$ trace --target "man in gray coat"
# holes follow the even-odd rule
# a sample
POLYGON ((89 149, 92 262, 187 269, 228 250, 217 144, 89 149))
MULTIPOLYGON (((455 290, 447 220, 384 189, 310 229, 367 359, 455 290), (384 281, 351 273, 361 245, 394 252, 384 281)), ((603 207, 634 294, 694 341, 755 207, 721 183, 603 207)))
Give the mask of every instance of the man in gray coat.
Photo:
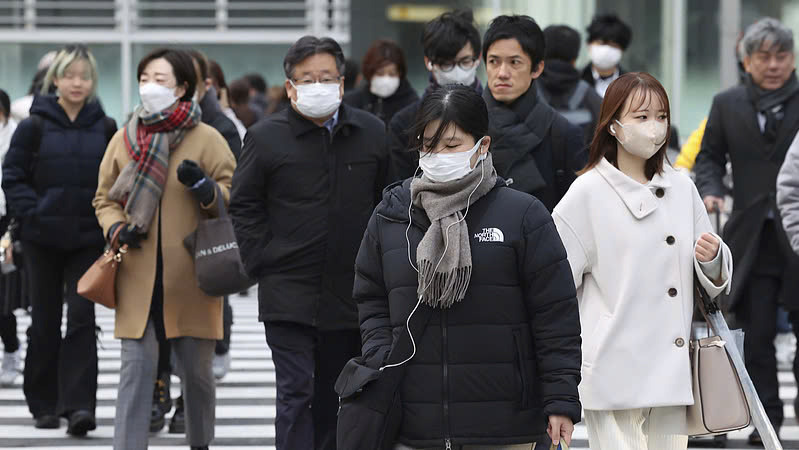
POLYGON ((777 203, 782 219, 782 224, 794 252, 799 253, 799 138, 799 134, 797 134, 792 143, 786 155, 785 160, 779 173, 777 180, 777 203))
MULTIPOLYGON (((773 18, 765 18, 749 26, 741 42, 743 61, 747 74, 742 83, 719 94, 714 98, 696 165, 696 183, 708 211, 722 210, 726 191, 722 182, 728 160, 732 163, 734 208, 723 234, 732 251, 736 271, 728 304, 741 322, 745 332, 745 363, 775 430, 780 430, 784 416, 777 375, 777 364, 773 342, 776 335, 776 314, 780 302, 788 309, 795 334, 799 332, 799 257, 792 251, 784 232, 776 202, 776 178, 787 151, 799 127, 799 83, 795 74, 794 40, 792 30, 773 18)), ((755 431, 750 437, 750 444, 760 444, 760 437, 755 431)))

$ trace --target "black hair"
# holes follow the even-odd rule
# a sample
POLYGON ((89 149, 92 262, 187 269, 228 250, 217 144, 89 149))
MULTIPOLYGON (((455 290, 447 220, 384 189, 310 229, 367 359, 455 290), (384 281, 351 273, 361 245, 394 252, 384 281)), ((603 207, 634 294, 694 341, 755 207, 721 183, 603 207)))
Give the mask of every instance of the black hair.
POLYGON ((421 38, 424 54, 429 60, 436 64, 452 62, 460 51, 467 43, 471 43, 476 58, 481 48, 481 40, 479 32, 474 24, 473 14, 471 10, 456 10, 451 12, 444 13, 426 24, 421 38))
POLYGON ((10 99, 8 95, 4 90, 0 89, 0 110, 5 116, 7 121, 10 116, 10 99))
POLYGON ((343 76, 345 72, 345 60, 343 52, 339 44, 333 39, 328 37, 322 38, 318 38, 314 36, 304 36, 292 45, 285 56, 283 65, 285 74, 291 80, 295 66, 311 56, 322 53, 326 53, 331 55, 335 58, 336 64, 339 74, 343 76))
MULTIPOLYGON (((44 84, 44 80, 50 66, 37 70, 32 80, 28 91, 28 95, 36 95, 40 93, 44 84)), ((55 86, 52 86, 53 90, 55 90, 55 86)))
POLYGON ((614 14, 605 14, 603 15, 596 15, 586 29, 588 34, 587 42, 600 41, 612 42, 618 44, 625 51, 630 44, 632 37, 632 32, 631 28, 614 14))
POLYGON ((342 74, 344 77, 344 87, 345 91, 349 90, 355 87, 358 76, 360 70, 358 62, 353 59, 346 59, 344 73, 342 74))
POLYGON ((412 151, 423 151, 436 148, 450 125, 454 125, 473 137, 476 141, 489 134, 489 122, 487 106, 481 95, 472 88, 467 86, 454 84, 440 87, 424 97, 416 117, 415 123, 412 129, 410 147, 412 151), (439 125, 430 141, 425 144, 424 137, 425 129, 429 123, 436 120, 441 120, 439 125))
POLYGON ((201 79, 205 80, 210 78, 210 74, 209 63, 207 58, 202 52, 192 49, 187 51, 194 61, 196 61, 199 68, 200 75, 201 79))
POLYGON ((490 24, 485 36, 483 47, 483 59, 487 59, 487 53, 490 47, 498 40, 510 39, 514 39, 518 41, 523 50, 531 60, 531 71, 535 71, 539 64, 544 58, 546 50, 546 40, 543 32, 535 20, 529 16, 523 15, 503 15, 495 18, 490 24))
POLYGON ((157 59, 163 58, 171 65, 176 81, 176 86, 186 86, 186 93, 179 99, 182 101, 190 101, 195 93, 197 80, 196 74, 192 58, 186 51, 168 48, 161 48, 152 51, 143 58, 139 63, 137 69, 137 80, 140 80, 143 73, 149 63, 157 59))
POLYGON ((244 76, 251 88, 262 94, 266 94, 267 88, 267 83, 264 77, 257 73, 251 73, 244 76))
POLYGON ((550 25, 543 31, 547 45, 545 59, 548 60, 552 59, 559 60, 571 63, 578 58, 581 42, 579 32, 569 26, 563 25, 550 25))

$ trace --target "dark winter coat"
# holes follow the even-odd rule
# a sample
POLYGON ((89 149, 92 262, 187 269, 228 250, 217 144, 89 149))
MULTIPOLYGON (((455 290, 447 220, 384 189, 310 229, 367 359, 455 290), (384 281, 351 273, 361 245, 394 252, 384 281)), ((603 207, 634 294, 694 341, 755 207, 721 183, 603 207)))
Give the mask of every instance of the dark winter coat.
POLYGON ((506 179, 512 188, 534 195, 551 211, 565 194, 571 184, 576 178, 576 172, 582 169, 587 161, 587 151, 580 128, 572 124, 545 102, 539 100, 536 88, 537 82, 533 82, 529 90, 511 104, 507 105, 494 99, 489 89, 485 90, 483 95, 488 107, 490 126, 494 136, 491 146, 494 163, 498 174, 506 179))
MULTIPOLYGON (((592 65, 589 61, 582 71, 581 76, 583 80, 587 82, 594 88, 596 84, 596 81, 593 76, 592 65)), ((620 76, 624 74, 628 72, 619 66, 618 65, 619 75, 620 76)))
POLYGON ((369 83, 364 83, 356 89, 346 94, 343 99, 344 103, 371 113, 379 117, 387 126, 396 113, 407 106, 418 101, 419 96, 410 84, 407 79, 402 79, 398 90, 390 97, 383 99, 371 93, 369 83))
POLYGON ((37 157, 35 157, 36 126, 31 118, 22 121, 15 132, 3 163, 2 186, 5 192, 10 215, 20 218, 20 239, 65 250, 104 246, 104 237, 96 218, 92 203, 98 184, 98 173, 108 142, 105 113, 97 100, 87 103, 72 123, 54 96, 36 96, 30 114, 41 117, 41 132, 37 157))
POLYGON ((558 60, 547 60, 544 71, 536 84, 540 95, 557 111, 571 122, 581 128, 586 145, 590 144, 599 118, 602 99, 591 85, 584 81, 575 67, 570 63, 558 60))
POLYGON ((343 104, 339 110, 338 123, 332 133, 301 116, 292 108, 272 114, 249 129, 234 177, 230 209, 242 258, 248 273, 259 282, 259 320, 264 321, 286 321, 315 326, 321 329, 357 329, 357 311, 352 299, 353 271, 355 256, 371 213, 379 200, 385 181, 388 159, 385 149, 385 127, 375 116, 343 104))
POLYGON ((799 257, 792 250, 783 228, 776 202, 776 179, 789 147, 799 128, 799 94, 793 96, 783 106, 784 117, 779 126, 776 141, 770 144, 764 137, 759 127, 757 111, 743 84, 717 94, 713 101, 701 147, 695 166, 697 187, 702 197, 711 195, 723 198, 727 192, 722 180, 726 173, 726 165, 728 158, 732 165, 733 187, 733 211, 723 231, 723 238, 732 251, 735 271, 729 302, 729 307, 734 308, 741 300, 760 251, 760 239, 765 223, 772 219, 777 232, 782 255, 773 255, 785 258, 781 298, 789 309, 799 310, 799 257))
MULTIPOLYGON (((397 112, 388 124, 387 131, 388 152, 391 158, 389 180, 393 182, 406 179, 414 175, 418 167, 419 156, 417 151, 409 151, 412 129, 417 119, 417 115, 423 99, 439 87, 431 75, 430 83, 420 99, 397 112)), ((478 94, 482 94, 484 89, 477 78, 472 86, 478 94)))
MULTIPOLYGON (((443 447, 446 438, 454 445, 473 444, 512 444, 533 442, 545 431, 549 415, 566 415, 576 423, 582 417, 577 387, 580 380, 581 352, 580 326, 575 288, 565 250, 547 209, 533 197, 506 187, 501 179, 495 188, 472 205, 465 220, 469 230, 473 269, 466 297, 448 309, 435 309, 422 335, 416 337, 416 353, 407 366, 401 389, 403 419, 399 441, 413 447, 443 447)), ((354 296, 357 302, 366 365, 378 369, 385 361, 394 340, 398 338, 416 301, 417 273, 409 264, 406 237, 409 219, 410 179, 389 186, 370 220, 356 262, 354 296)), ((416 262, 416 250, 430 222, 424 210, 414 207, 411 211, 410 258, 416 262)))
POLYGON ((206 93, 199 105, 202 111, 201 121, 209 125, 214 128, 223 136, 237 161, 241 152, 241 138, 235 125, 223 112, 217 99, 217 94, 215 88, 211 87, 206 93))

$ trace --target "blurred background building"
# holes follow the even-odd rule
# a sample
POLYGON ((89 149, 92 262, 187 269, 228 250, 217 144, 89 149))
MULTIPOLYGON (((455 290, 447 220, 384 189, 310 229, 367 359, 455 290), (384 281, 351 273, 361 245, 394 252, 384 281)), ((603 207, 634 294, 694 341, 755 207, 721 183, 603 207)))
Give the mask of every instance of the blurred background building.
MULTIPOLYGON (((479 26, 484 30, 491 18, 502 13, 529 14, 543 27, 552 24, 568 24, 583 33, 594 13, 613 12, 633 27, 633 40, 621 63, 626 70, 644 70, 652 73, 665 83, 671 97, 673 120, 685 138, 707 114, 714 94, 738 81, 734 46, 742 29, 761 16, 777 17, 790 26, 799 23, 799 0, 454 0, 450 1, 414 0, 85 0, 0 0, 0 83, 14 99, 25 94, 41 55, 68 42, 84 42, 90 45, 98 61, 100 72, 99 95, 108 113, 119 120, 138 102, 135 78, 136 62, 151 49, 164 45, 197 48, 221 64, 229 81, 249 72, 261 72, 271 85, 284 83, 281 62, 288 46, 303 34, 328 35, 340 41, 348 57, 359 60, 374 39, 393 38, 405 48, 411 81, 420 92, 427 83, 419 39, 424 22, 451 8, 473 8, 479 26)), ((584 47, 577 65, 581 67, 588 61, 584 47)))

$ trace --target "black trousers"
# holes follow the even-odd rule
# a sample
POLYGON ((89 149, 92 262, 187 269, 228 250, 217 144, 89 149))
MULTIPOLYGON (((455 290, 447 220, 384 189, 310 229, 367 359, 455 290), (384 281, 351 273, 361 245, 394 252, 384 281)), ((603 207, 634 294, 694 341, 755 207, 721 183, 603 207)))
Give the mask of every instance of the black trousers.
POLYGON ((79 409, 95 412, 98 368, 94 303, 77 294, 77 281, 103 251, 99 248, 87 248, 68 252, 23 241, 25 268, 29 276, 32 311, 32 321, 24 371, 24 393, 30 410, 34 417, 53 414, 65 415, 79 409), (67 323, 66 332, 62 339, 61 327, 64 302, 67 306, 67 323))
POLYGON ((361 340, 359 330, 322 331, 310 326, 286 322, 267 322, 265 326, 266 341, 272 351, 272 359, 275 366, 277 391, 276 440, 277 450, 311 449, 320 450, 336 450, 336 431, 338 404, 338 397, 334 390, 335 381, 348 360, 360 354, 361 340))
POLYGON ((218 355, 224 355, 228 353, 230 349, 231 334, 231 330, 233 322, 233 311, 229 301, 229 296, 224 296, 223 321, 223 339, 216 341, 215 353, 218 355))
MULTIPOLYGON (((777 312, 780 302, 779 295, 782 288, 784 261, 773 224, 770 220, 764 228, 757 258, 752 273, 747 282, 742 300, 734 312, 745 333, 744 353, 745 363, 761 401, 772 424, 777 429, 781 428, 784 418, 783 403, 780 398, 776 354, 774 340, 777 334, 777 312)), ((799 311, 788 314, 795 334, 799 339, 799 311)), ((794 378, 799 382, 799 357, 793 365, 794 378)))
POLYGON ((21 345, 17 335, 17 323, 16 316, 12 313, 5 316, 0 316, 0 339, 3 344, 3 350, 7 353, 12 353, 17 351, 21 345))

